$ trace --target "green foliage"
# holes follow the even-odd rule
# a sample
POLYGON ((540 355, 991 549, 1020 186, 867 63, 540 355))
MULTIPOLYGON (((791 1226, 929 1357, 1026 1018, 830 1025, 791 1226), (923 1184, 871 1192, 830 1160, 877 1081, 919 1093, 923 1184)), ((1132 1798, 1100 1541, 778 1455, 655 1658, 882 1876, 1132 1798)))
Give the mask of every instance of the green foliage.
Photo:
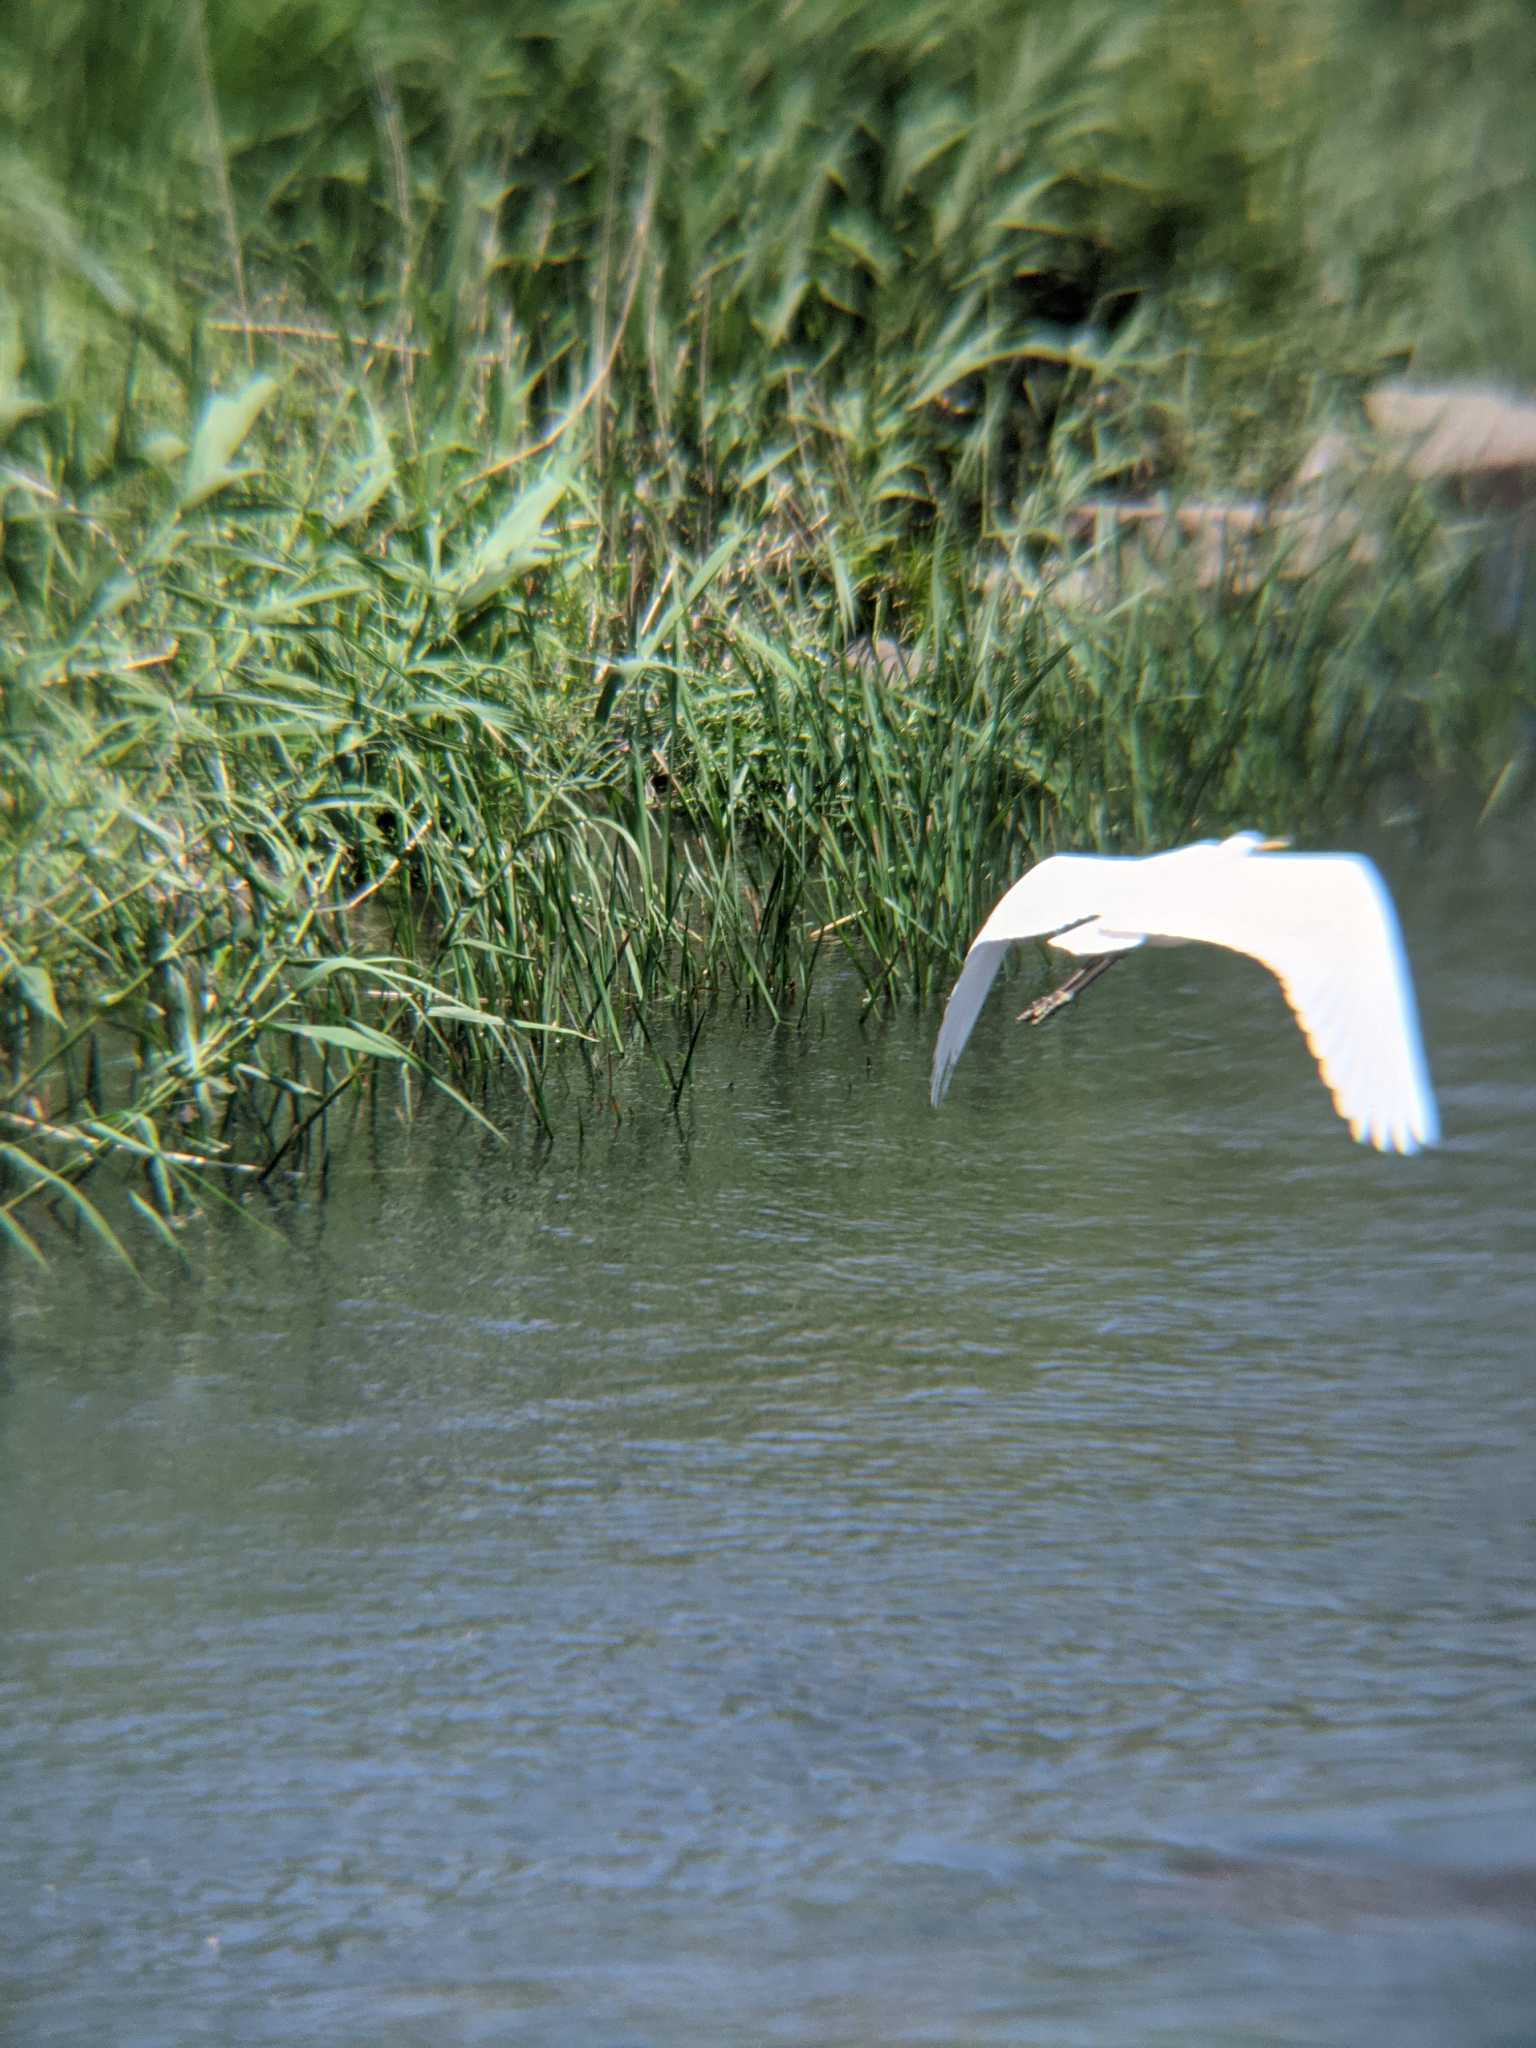
MULTIPOLYGON (((1270 489, 1330 409, 1417 332, 1433 369, 1482 369, 1461 317, 1471 206, 1505 257, 1532 220, 1513 6, 1431 25, 1451 82, 1428 93, 1413 36, 1369 9, 1148 0, 817 0, 802 7, 325 0, 59 0, 0 23, 6 205, 0 216, 0 973, 0 1234, 36 1254, 46 1212, 120 1246, 119 1223, 84 1188, 104 1160, 123 1168, 139 1216, 164 1235, 210 1195, 298 1162, 336 1099, 362 1083, 472 1095, 490 1063, 511 1063, 537 1116, 554 1121, 562 1088, 649 1037, 647 1008, 732 994, 792 1018, 834 953, 852 960, 872 1002, 935 991, 988 901, 1029 855, 1058 842, 1147 845, 1195 830, 1285 822, 1469 759, 1497 733, 1509 693, 1481 681, 1455 554, 1424 504, 1384 508, 1382 559, 1367 578, 1339 558, 1296 578, 1277 554, 1213 591, 1174 562, 1073 603, 1053 579, 1076 508, 1107 486, 1270 489), (1455 145, 1472 106, 1501 155, 1494 175, 1455 145), (905 658, 842 657, 857 633, 899 635, 905 658)), ((1529 267, 1501 259, 1478 274, 1505 373, 1530 368, 1529 267)))

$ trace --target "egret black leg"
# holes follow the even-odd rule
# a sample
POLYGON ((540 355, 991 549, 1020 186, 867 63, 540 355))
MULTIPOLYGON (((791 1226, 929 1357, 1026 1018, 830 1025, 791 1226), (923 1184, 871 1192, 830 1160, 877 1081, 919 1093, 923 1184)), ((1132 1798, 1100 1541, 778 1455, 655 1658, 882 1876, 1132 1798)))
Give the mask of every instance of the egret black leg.
POLYGON ((1075 972, 1053 990, 1033 1001, 1020 1013, 1017 1021, 1039 1024, 1074 1000, 1085 988, 1100 977, 1123 956, 1116 952, 1101 957, 1075 972))

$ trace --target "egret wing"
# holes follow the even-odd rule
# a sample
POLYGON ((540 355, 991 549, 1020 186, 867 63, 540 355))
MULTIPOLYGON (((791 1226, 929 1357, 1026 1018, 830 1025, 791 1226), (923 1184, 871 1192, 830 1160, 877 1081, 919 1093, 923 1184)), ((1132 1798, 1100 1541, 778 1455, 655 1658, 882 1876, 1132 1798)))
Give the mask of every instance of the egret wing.
POLYGON ((1064 854, 1052 856, 1030 868, 998 901, 977 934, 972 945, 994 941, 1009 942, 1048 935, 1098 915, 1108 897, 1121 886, 1122 877, 1142 864, 1135 860, 1109 856, 1064 854))
POLYGON ((1009 946, 1007 940, 987 941, 977 937, 968 952, 961 973, 948 998, 934 1054, 930 1086, 930 1103, 937 1108, 946 1092, 951 1074, 967 1041, 1009 946))
POLYGON ((1110 873, 1125 864, 1111 857, 1059 855, 1038 863, 1007 891, 988 916, 969 949, 962 971, 949 996, 934 1054, 930 1091, 932 1105, 938 1107, 1010 943, 1032 937, 1044 937, 1094 916, 1107 889, 1110 873))
POLYGON ((1186 882, 1165 874, 1157 897, 1138 904, 1138 923, 1150 936, 1218 944, 1256 958, 1278 978, 1338 1110, 1356 1139, 1383 1150, 1411 1153, 1439 1139, 1438 1116, 1423 1052, 1411 975, 1392 901, 1373 863, 1361 856, 1258 853, 1216 871, 1191 872, 1186 882))

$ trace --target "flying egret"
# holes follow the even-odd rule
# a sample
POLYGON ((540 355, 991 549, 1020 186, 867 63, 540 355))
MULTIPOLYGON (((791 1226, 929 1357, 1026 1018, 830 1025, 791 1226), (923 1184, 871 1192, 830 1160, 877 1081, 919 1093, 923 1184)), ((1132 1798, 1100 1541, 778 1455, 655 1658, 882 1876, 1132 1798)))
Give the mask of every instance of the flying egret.
POLYGON ((1333 1099, 1355 1140, 1409 1154, 1439 1139, 1438 1117, 1421 1043, 1411 976, 1390 894, 1372 862, 1359 855, 1281 853, 1287 843, 1247 832, 1142 858, 1058 854, 1033 866, 999 901, 974 939, 947 1005, 934 1055, 930 1099, 938 1106, 1009 944, 1036 937, 1071 955, 1093 961, 1022 1014, 1037 1023, 1071 1000, 1123 953, 1146 944, 1210 943, 1248 954, 1277 976, 1333 1099))

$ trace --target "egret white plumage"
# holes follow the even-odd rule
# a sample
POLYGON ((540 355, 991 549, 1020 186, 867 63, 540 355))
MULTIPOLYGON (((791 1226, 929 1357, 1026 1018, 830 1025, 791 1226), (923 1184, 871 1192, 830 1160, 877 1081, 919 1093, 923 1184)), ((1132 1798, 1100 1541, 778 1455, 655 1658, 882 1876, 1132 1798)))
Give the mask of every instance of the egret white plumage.
POLYGON ((1375 866, 1362 855, 1278 852, 1286 843, 1246 832, 1142 858, 1061 854, 1037 863, 1002 897, 976 935, 948 1001, 934 1055, 930 1098, 937 1107, 1009 945, 1036 937, 1073 956, 1094 961, 1022 1013, 1036 1023, 1072 999, 1119 956, 1145 944, 1209 943, 1249 955, 1276 975, 1340 1114, 1358 1141, 1407 1154, 1438 1141, 1438 1115, 1422 1047, 1412 980, 1392 900, 1375 866))

